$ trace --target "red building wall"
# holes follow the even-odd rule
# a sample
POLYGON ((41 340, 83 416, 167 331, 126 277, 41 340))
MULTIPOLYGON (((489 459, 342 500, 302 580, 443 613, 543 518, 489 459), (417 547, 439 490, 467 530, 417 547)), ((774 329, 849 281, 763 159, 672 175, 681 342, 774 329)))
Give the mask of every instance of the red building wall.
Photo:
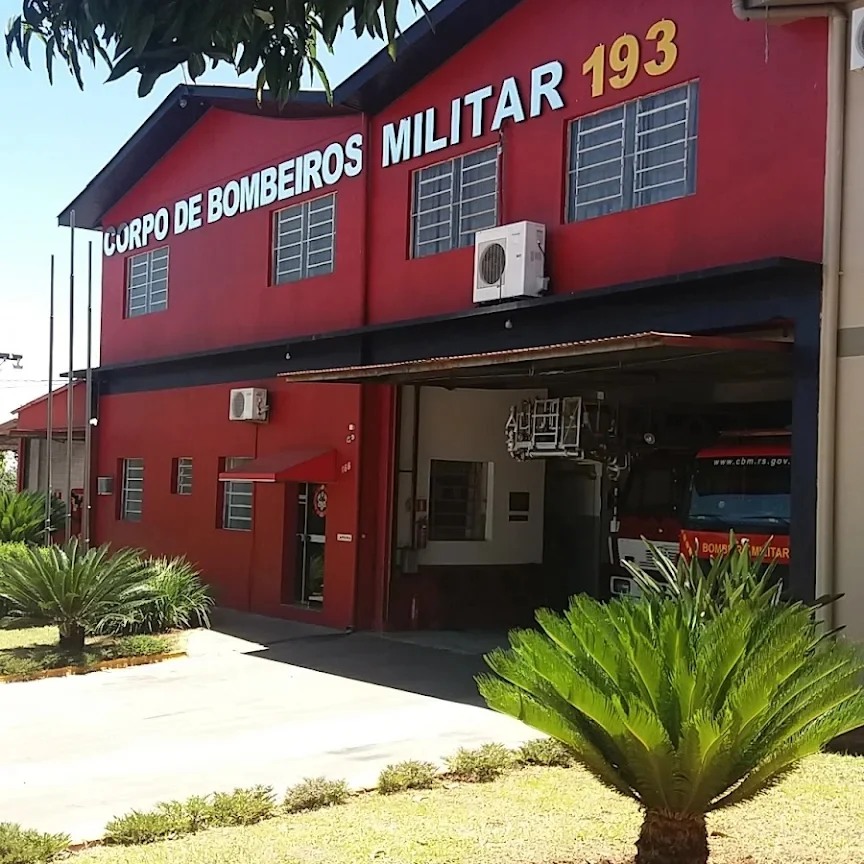
MULTIPOLYGON (((560 90, 565 108, 503 128, 502 223, 532 219, 547 225, 547 272, 554 292, 564 293, 774 256, 821 260, 827 36, 824 19, 767 28, 737 21, 727 0, 623 0, 613 3, 578 3, 571 0, 525 0, 374 120, 368 164, 375 167, 371 190, 373 209, 369 310, 372 321, 389 321, 471 307, 473 249, 467 248, 415 260, 409 259, 411 175, 414 170, 497 142, 497 132, 488 132, 426 156, 381 169, 384 124, 436 106, 442 131, 449 129, 450 100, 491 84, 496 92, 486 104, 484 129, 488 131, 503 79, 516 75, 526 102, 531 68, 559 59, 566 70, 560 90), (568 124, 575 118, 698 78, 700 85, 696 195, 574 224, 565 224, 568 124), (658 54, 645 37, 652 23, 665 18, 677 23, 678 60, 669 74, 654 78, 641 69, 630 86, 591 97, 591 78, 582 74, 583 64, 599 42, 609 47, 623 32, 639 37, 645 62, 658 54)), ((469 121, 470 109, 464 109, 463 128, 469 121)))
MULTIPOLYGON (((565 293, 768 257, 821 258, 827 27, 821 20, 768 28, 737 22, 726 0, 586 4, 565 0, 526 0, 377 117, 346 116, 312 120, 280 120, 212 110, 105 216, 104 225, 115 225, 294 155, 364 132, 364 172, 333 187, 337 195, 336 261, 333 274, 280 286, 270 286, 272 212, 332 190, 326 188, 168 238, 170 257, 168 311, 124 319, 125 255, 106 257, 103 268, 102 361, 107 366, 471 308, 473 250, 468 248, 412 261, 409 252, 412 173, 421 167, 501 141, 503 165, 499 222, 534 220, 548 226, 547 269, 554 292, 565 293), (689 197, 574 224, 565 222, 568 127, 575 118, 695 79, 700 87, 696 194, 689 197), (434 106, 447 123, 452 99, 489 84, 496 90, 486 106, 483 128, 488 131, 501 82, 516 75, 526 101, 531 69, 555 59, 564 63, 563 108, 473 139, 466 131, 460 144, 389 167, 381 167, 383 126, 434 106), (622 33, 635 34, 644 52, 633 83, 594 97, 582 65, 600 42, 609 47, 622 33), (645 35, 662 18, 677 24, 678 61, 667 75, 651 77, 641 64, 657 56, 645 35)), ((227 421, 228 392, 235 384, 108 396, 101 399, 96 475, 115 475, 115 496, 95 499, 95 539, 145 548, 156 554, 185 554, 199 565, 225 605, 339 626, 382 626, 389 606, 403 618, 407 598, 388 588, 393 479, 394 404, 391 388, 302 385, 266 381, 273 407, 270 422, 260 427, 227 421), (255 487, 255 530, 247 534, 217 528, 219 458, 332 446, 352 469, 329 490, 324 610, 320 614, 285 611, 279 590, 290 552, 294 487, 275 484, 255 487), (144 515, 140 524, 118 521, 119 459, 145 459, 144 515), (189 498, 171 495, 171 459, 181 456, 194 458, 194 491, 189 498), (345 441, 351 423, 358 427, 355 441, 345 441)))
POLYGON ((286 614, 280 595, 285 562, 292 569, 297 487, 293 484, 255 484, 253 532, 232 531, 219 528, 219 460, 231 456, 263 456, 291 449, 336 449, 341 466, 351 465, 328 490, 324 609, 319 613, 291 608, 291 617, 337 627, 353 626, 358 525, 357 516, 359 435, 360 389, 347 385, 319 386, 267 381, 108 396, 101 399, 95 476, 114 476, 114 495, 94 497, 94 541, 145 549, 156 555, 185 555, 203 571, 221 605, 273 615, 286 614), (269 422, 260 425, 228 421, 229 391, 234 386, 261 386, 269 389, 271 412, 269 422), (120 459, 141 457, 144 461, 143 513, 140 523, 119 520, 121 485, 120 459), (172 458, 193 457, 193 492, 187 497, 172 493, 172 458), (354 440, 348 441, 350 423, 355 425, 354 440), (351 542, 338 541, 338 534, 351 535, 351 542))
POLYGON ((358 263, 363 245, 364 177, 343 177, 337 186, 312 191, 271 206, 206 223, 206 192, 209 188, 348 137, 362 130, 362 120, 357 116, 304 120, 282 120, 212 109, 105 217, 104 226, 118 225, 164 206, 173 213, 174 202, 198 193, 205 193, 204 223, 200 228, 149 243, 146 249, 170 246, 168 310, 132 318, 124 318, 126 254, 103 258, 101 362, 111 364, 173 355, 360 325, 363 305, 363 273, 358 263), (274 211, 333 191, 337 194, 337 230, 334 273, 289 284, 271 285, 271 224, 274 211))

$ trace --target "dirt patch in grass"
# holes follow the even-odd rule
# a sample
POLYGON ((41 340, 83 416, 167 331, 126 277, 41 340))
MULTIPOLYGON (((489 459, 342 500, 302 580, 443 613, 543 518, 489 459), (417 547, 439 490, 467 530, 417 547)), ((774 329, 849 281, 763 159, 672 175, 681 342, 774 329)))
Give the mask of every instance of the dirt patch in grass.
MULTIPOLYGON (((82 853, 81 864, 295 864, 565 864, 621 863, 632 859, 641 817, 636 807, 606 791, 580 769, 534 768, 511 773, 491 784, 446 785, 426 791, 362 796, 340 807, 275 819, 252 827, 213 830, 179 840, 142 847, 102 848, 82 853)), ((749 805, 710 817, 712 864, 860 864, 864 859, 864 820, 860 804, 864 793, 864 759, 830 755, 813 758, 782 786, 749 805)))
POLYGON ((116 637, 95 637, 88 639, 82 654, 59 651, 57 645, 59 634, 57 628, 52 626, 18 626, 13 622, 5 622, 0 631, 0 676, 23 676, 36 674, 42 671, 72 666, 81 667, 95 665, 103 661, 168 653, 183 649, 179 635, 116 637))

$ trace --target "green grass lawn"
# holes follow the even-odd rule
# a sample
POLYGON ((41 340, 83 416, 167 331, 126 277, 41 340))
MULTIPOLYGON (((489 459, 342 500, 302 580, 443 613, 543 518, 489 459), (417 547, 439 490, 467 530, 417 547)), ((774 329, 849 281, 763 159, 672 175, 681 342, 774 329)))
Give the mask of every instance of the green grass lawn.
POLYGON ((89 637, 83 654, 77 655, 60 652, 57 647, 59 635, 57 628, 52 626, 30 627, 12 619, 0 623, 0 675, 28 675, 47 669, 69 666, 86 666, 105 660, 150 655, 178 650, 181 643, 177 635, 160 636, 106 637, 89 637))
MULTIPOLYGON (((96 848, 80 854, 82 864, 382 864, 593 864, 627 861, 632 855, 640 821, 637 808, 602 788, 579 769, 532 769, 517 771, 489 785, 448 785, 437 789, 389 796, 363 795, 340 807, 275 819, 251 827, 218 829, 176 840, 146 846, 96 848)), ((864 855, 864 759, 826 754, 812 759, 783 785, 749 805, 709 817, 713 864, 863 864, 864 855)))

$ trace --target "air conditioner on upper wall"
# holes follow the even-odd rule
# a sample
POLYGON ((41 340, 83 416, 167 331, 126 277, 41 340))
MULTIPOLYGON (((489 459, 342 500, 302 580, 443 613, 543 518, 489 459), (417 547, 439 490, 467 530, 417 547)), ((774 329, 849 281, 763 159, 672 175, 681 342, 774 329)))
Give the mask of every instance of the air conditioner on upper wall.
POLYGON ((546 291, 545 265, 546 227, 541 224, 530 222, 519 222, 477 232, 475 239, 475 255, 473 299, 475 303, 484 303, 514 298, 539 296, 546 291))
POLYGON ((864 7, 853 9, 851 19, 851 36, 850 69, 854 71, 864 70, 864 7))
POLYGON ((241 388, 230 390, 229 419, 233 421, 266 422, 269 413, 268 396, 267 390, 262 388, 241 388))

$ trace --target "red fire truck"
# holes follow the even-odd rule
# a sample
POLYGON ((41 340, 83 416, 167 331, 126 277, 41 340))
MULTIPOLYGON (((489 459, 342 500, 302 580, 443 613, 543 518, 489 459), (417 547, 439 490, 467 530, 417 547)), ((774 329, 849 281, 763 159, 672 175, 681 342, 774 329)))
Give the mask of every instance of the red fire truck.
POLYGON ((724 436, 723 440, 690 456, 664 454, 636 462, 623 488, 618 510, 617 538, 614 534, 618 556, 611 582, 612 594, 638 594, 638 588, 620 563, 630 561, 650 572, 655 566, 642 538, 648 539, 674 561, 680 553, 708 560, 728 550, 730 530, 741 542, 749 542, 755 553, 765 552, 765 561, 775 561, 780 573, 788 566, 790 552, 791 444, 787 433, 748 432, 724 436))
POLYGON ((728 550, 730 530, 735 532, 736 537, 749 543, 755 554, 764 553, 765 561, 775 561, 778 567, 788 567, 790 556, 791 444, 789 437, 770 433, 751 433, 748 437, 702 450, 697 456, 681 533, 681 548, 685 555, 708 559, 728 550))

